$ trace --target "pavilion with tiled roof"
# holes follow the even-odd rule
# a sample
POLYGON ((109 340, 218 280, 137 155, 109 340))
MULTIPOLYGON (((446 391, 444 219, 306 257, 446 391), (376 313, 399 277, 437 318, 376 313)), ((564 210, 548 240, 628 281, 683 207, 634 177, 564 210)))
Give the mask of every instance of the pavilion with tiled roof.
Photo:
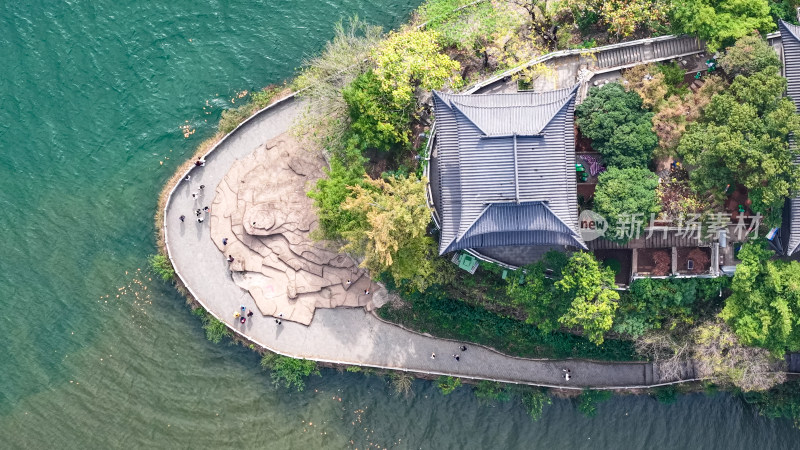
MULTIPOLYGON (((787 80, 787 95, 794 103, 800 113, 800 26, 794 25, 780 19, 779 30, 781 35, 783 68, 784 76, 787 80)), ((791 256, 797 252, 800 247, 800 196, 787 200, 784 210, 783 223, 781 229, 781 244, 787 256, 791 256)), ((800 163, 797 159, 795 163, 800 163)))
POLYGON ((578 230, 577 181, 575 170, 574 125, 574 106, 577 91, 576 87, 546 92, 522 92, 510 94, 463 95, 433 92, 436 123, 429 172, 431 198, 441 230, 439 252, 443 254, 459 250, 467 250, 510 265, 518 265, 550 249, 586 249, 578 230), (517 257, 504 257, 516 251, 517 257))

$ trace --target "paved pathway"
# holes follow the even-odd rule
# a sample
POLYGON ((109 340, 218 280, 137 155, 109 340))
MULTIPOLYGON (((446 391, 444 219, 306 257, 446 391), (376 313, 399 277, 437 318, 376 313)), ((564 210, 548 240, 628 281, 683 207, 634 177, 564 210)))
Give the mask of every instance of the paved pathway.
POLYGON ((533 360, 514 358, 483 348, 466 344, 470 348, 465 352, 458 351, 459 343, 423 336, 383 322, 361 309, 319 309, 309 327, 286 321, 279 327, 272 318, 256 315, 243 326, 233 320, 233 313, 242 305, 257 312, 252 297, 233 282, 226 260, 209 238, 208 221, 198 224, 194 219, 195 201, 190 195, 202 183, 209 198, 201 200, 202 205, 211 204, 213 192, 235 160, 246 156, 264 142, 288 130, 299 107, 299 101, 290 99, 253 118, 234 132, 207 157, 205 167, 191 169, 191 180, 179 182, 166 208, 165 221, 168 250, 179 276, 201 304, 213 314, 249 339, 277 353, 314 360, 464 377, 553 386, 584 387, 643 386, 647 382, 645 372, 651 369, 649 363, 609 364, 575 360, 567 361, 533 360), (567 383, 562 377, 562 368, 570 368, 574 377, 567 383), (178 219, 182 213, 188 217, 184 224, 178 219), (460 352, 461 360, 457 363, 452 355, 460 352), (430 359, 434 351, 438 358, 430 359))

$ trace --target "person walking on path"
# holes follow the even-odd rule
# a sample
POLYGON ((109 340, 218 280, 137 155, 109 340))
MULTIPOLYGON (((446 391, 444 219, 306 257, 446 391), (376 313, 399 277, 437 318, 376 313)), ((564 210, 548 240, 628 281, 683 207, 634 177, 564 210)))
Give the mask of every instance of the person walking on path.
POLYGON ((239 311, 236 311, 234 314, 234 318, 237 319, 241 316, 240 315, 239 311))
POLYGON ((240 308, 241 312, 244 313, 245 313, 246 309, 247 308, 243 305, 241 305, 240 308))
POLYGON ((202 191, 205 187, 206 186, 201 184, 199 187, 200 190, 202 191))
POLYGON ((197 199, 198 195, 196 192, 194 192, 191 194, 193 199, 197 199))
POLYGON ((231 255, 229 255, 227 260, 228 260, 229 264, 230 263, 234 262, 234 257, 231 255))
POLYGON ((222 242, 223 246, 226 246, 227 244, 228 239, 227 238, 223 238, 222 242))
POLYGON ((431 359, 435 359, 436 357, 435 351, 433 354, 432 352, 431 359))
POLYGON ((467 350, 467 347, 463 345, 460 348, 461 351, 463 352, 467 350))
POLYGON ((245 325, 246 319, 245 317, 241 317, 240 319, 240 323, 243 325, 244 323, 245 325))
POLYGON ((191 179, 191 175, 187 175, 185 178, 185 181, 189 181, 191 179))
POLYGON ((281 325, 282 323, 283 313, 279 313, 279 318, 275 318, 277 319, 275 320, 278 325, 281 325))
POLYGON ((204 166, 206 161, 203 159, 199 159, 195 162, 195 166, 197 167, 201 167, 204 166))
POLYGON ((460 360, 460 355, 456 354, 452 355, 456 361, 457 362, 461 361, 460 360))
POLYGON ((254 315, 253 311, 248 311, 247 313, 247 317, 250 318, 254 315))
POLYGON ((204 206, 203 211, 207 213, 211 210, 209 208, 208 206, 204 206))
POLYGON ((201 217, 198 217, 197 219, 198 223, 201 223, 205 220, 201 217))
POLYGON ((185 215, 181 215, 179 218, 181 222, 184 222, 185 220, 185 215))
POLYGON ((367 295, 369 295, 370 294, 369 289, 365 289, 365 290, 364 294, 367 295))

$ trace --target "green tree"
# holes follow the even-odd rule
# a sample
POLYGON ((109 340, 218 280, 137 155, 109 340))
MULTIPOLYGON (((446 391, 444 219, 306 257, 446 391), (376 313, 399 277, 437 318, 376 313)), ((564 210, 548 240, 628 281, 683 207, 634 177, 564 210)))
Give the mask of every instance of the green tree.
POLYGON ((360 216, 352 229, 342 232, 343 237, 348 241, 342 250, 365 256, 362 265, 376 276, 387 270, 397 283, 407 281, 418 290, 424 290, 431 282, 435 273, 434 259, 436 255, 434 242, 427 232, 427 227, 430 221, 430 214, 426 197, 426 180, 417 178, 414 173, 407 178, 400 178, 393 176, 383 179, 373 180, 365 176, 363 184, 351 187, 354 196, 346 198, 342 204, 342 209, 360 216))
POLYGON ((724 190, 727 185, 742 184, 747 188, 749 197, 752 201, 751 209, 765 216, 765 223, 776 226, 780 220, 780 214, 785 198, 792 196, 800 189, 800 168, 792 163, 798 151, 789 147, 788 135, 800 131, 800 122, 792 102, 782 96, 787 83, 774 66, 768 68, 749 77, 738 75, 728 90, 714 96, 705 110, 702 118, 688 127, 677 148, 678 152, 693 169, 690 174, 692 186, 698 193, 713 192, 720 202, 724 197, 724 190))
POLYGON ((412 98, 402 103, 393 100, 389 94, 384 90, 381 83, 373 71, 369 71, 357 77, 348 87, 341 91, 348 108, 348 113, 351 121, 350 126, 353 135, 358 136, 361 149, 374 148, 388 152, 397 146, 407 144, 409 140, 409 128, 410 116, 415 106, 412 98))
POLYGON ((579 252, 572 255, 569 261, 562 271, 562 278, 556 283, 556 287, 569 297, 574 299, 565 315, 558 319, 561 324, 570 327, 579 326, 590 341, 598 345, 604 342, 604 333, 611 329, 615 312, 618 306, 619 294, 614 288, 614 274, 611 268, 601 266, 591 253, 579 252))
POLYGON ((363 182, 365 174, 364 163, 365 159, 361 155, 361 151, 353 145, 347 145, 346 155, 332 155, 330 169, 326 170, 327 177, 317 180, 315 187, 306 194, 313 199, 319 221, 319 229, 314 234, 314 238, 320 239, 337 240, 342 239, 342 233, 354 229, 361 229, 365 227, 363 215, 356 212, 343 209, 342 204, 345 200, 353 195, 352 186, 359 185, 366 188, 363 182))
POLYGON ((605 161, 608 165, 621 168, 636 167, 646 167, 658 142, 652 127, 651 120, 654 114, 643 109, 642 98, 634 91, 627 92, 619 83, 609 83, 600 88, 592 88, 586 100, 576 108, 576 122, 582 133, 592 140, 592 146, 603 155, 605 161))
POLYGON ((677 2, 673 2, 672 17, 673 26, 680 32, 694 34, 706 41, 708 50, 714 52, 755 30, 765 33, 773 30, 775 25, 770 14, 770 7, 767 0, 740 0, 736 1, 722 0, 684 0, 677 2))
POLYGON ((625 232, 632 220, 649 221, 651 214, 658 214, 661 209, 657 196, 658 178, 655 174, 644 168, 634 168, 620 169, 612 167, 599 175, 594 198, 594 211, 603 216, 609 223, 609 231, 616 230, 615 235, 607 234, 606 238, 620 242, 627 242, 633 233, 625 232))
POLYGON ((282 384, 287 388, 295 387, 298 391, 302 391, 305 386, 305 382, 304 378, 312 375, 321 375, 315 361, 303 359, 297 359, 272 353, 267 353, 262 357, 261 364, 262 368, 271 370, 271 377, 274 384, 278 385, 282 384))
POLYGON ((720 67, 731 77, 739 75, 749 76, 761 71, 769 67, 781 68, 781 62, 776 51, 757 33, 752 33, 737 39, 734 45, 726 49, 725 53, 719 60, 720 67))
POLYGON ((720 316, 727 322, 743 345, 763 347, 777 356, 782 356, 786 349, 793 351, 800 350, 800 271, 800 263, 769 259, 773 254, 762 242, 744 244, 738 255, 742 262, 737 267, 732 284, 732 293, 728 298, 720 316))
POLYGON ((541 260, 522 268, 518 273, 523 277, 521 283, 518 276, 511 276, 507 278, 507 292, 514 305, 523 309, 527 315, 526 322, 535 326, 545 332, 550 332, 558 328, 558 318, 564 315, 569 307, 571 299, 564 297, 555 285, 556 281, 561 278, 561 272, 568 261, 567 255, 559 251, 549 251, 541 260))

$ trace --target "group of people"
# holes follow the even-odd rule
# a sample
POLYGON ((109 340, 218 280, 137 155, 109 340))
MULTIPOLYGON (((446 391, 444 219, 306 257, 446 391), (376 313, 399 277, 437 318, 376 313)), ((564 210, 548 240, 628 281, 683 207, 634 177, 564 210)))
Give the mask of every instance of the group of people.
POLYGON ((254 314, 252 310, 248 311, 246 307, 244 305, 240 305, 240 310, 237 310, 234 314, 234 319, 238 319, 240 323, 241 324, 245 324, 247 319, 247 318, 251 318, 254 314))
MULTIPOLYGON (((205 214, 208 214, 210 212, 210 208, 207 206, 205 206, 201 209, 196 209, 195 214, 196 214, 197 222, 202 224, 205 219, 205 214)), ((201 184, 198 191, 191 193, 192 197, 196 202, 201 195, 202 195, 205 185, 201 184)), ((198 159, 195 163, 195 167, 200 167, 205 166, 205 159, 198 159)), ((191 181, 191 175, 187 175, 183 181, 191 181)), ((185 221, 186 217, 185 215, 181 215, 179 218, 181 222, 185 221)))
MULTIPOLYGON (((459 362, 460 360, 460 354, 458 353, 456 353, 451 356, 456 360, 454 361, 459 362)), ((465 352, 467 349, 467 347, 463 345, 459 347, 461 352, 465 352)), ((431 355, 431 359, 436 359, 436 354, 434 351, 431 355)))

